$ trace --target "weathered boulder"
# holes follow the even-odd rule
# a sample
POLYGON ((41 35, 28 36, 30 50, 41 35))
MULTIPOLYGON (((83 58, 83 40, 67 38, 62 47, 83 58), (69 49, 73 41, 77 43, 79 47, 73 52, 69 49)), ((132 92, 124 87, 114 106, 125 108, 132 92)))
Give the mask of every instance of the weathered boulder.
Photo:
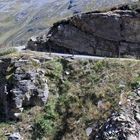
POLYGON ((32 50, 45 51, 59 52, 64 53, 73 53, 93 55, 115 57, 120 55, 123 56, 125 55, 140 56, 140 12, 137 10, 132 10, 128 9, 122 10, 122 8, 118 8, 118 9, 106 12, 94 12, 79 14, 72 17, 67 20, 64 20, 55 24, 54 25, 50 30, 47 36, 46 41, 41 41, 32 42, 32 41, 28 43, 28 48, 32 50))

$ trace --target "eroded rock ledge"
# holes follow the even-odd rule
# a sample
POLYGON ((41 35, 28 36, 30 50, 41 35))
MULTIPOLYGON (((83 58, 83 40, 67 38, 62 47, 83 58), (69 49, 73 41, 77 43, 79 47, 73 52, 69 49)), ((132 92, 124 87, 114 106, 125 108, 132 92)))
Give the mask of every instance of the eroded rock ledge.
POLYGON ((139 57, 140 55, 140 13, 138 9, 136 10, 130 10, 129 8, 125 7, 126 8, 122 7, 121 8, 113 10, 106 12, 101 12, 95 11, 97 12, 84 13, 80 15, 77 15, 68 19, 55 24, 54 25, 50 30, 46 37, 45 36, 38 38, 35 42, 31 40, 28 43, 28 48, 32 50, 45 51, 57 52, 62 53, 70 53, 81 54, 94 55, 112 57, 116 57, 120 55, 122 56, 126 55, 130 55, 139 57))

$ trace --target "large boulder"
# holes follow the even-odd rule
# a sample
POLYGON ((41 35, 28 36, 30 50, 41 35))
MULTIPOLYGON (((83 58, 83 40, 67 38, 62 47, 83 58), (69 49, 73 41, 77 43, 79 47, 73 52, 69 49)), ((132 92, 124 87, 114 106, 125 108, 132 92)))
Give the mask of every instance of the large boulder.
POLYGON ((64 20, 55 24, 54 25, 50 30, 48 34, 47 33, 46 41, 42 41, 40 37, 40 41, 33 42, 29 42, 27 48, 31 49, 32 50, 45 51, 49 51, 65 53, 83 54, 114 57, 121 56, 129 55, 136 56, 140 56, 140 13, 138 9, 130 9, 126 6, 127 7, 121 7, 105 12, 101 12, 97 11, 88 13, 79 14, 72 17, 66 20, 64 20))

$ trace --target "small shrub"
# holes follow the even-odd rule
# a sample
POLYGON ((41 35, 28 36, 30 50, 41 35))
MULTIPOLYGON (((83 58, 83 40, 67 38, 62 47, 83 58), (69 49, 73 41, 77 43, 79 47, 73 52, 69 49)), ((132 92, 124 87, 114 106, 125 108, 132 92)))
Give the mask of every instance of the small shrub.
POLYGON ((40 115, 37 119, 36 117, 34 127, 35 128, 34 132, 37 138, 41 138, 45 136, 49 136, 53 134, 54 132, 55 134, 56 128, 57 124, 56 126, 57 112, 55 110, 55 101, 50 99, 46 105, 45 104, 44 110, 44 114, 40 115))
POLYGON ((56 80, 60 78, 62 74, 63 69, 62 65, 59 61, 55 60, 51 61, 47 61, 44 65, 43 67, 46 69, 46 75, 51 77, 55 79, 56 80))
POLYGON ((9 54, 17 52, 18 51, 14 48, 8 48, 4 49, 0 49, 0 56, 4 56, 9 54))
POLYGON ((46 118, 43 117, 39 118, 37 121, 36 119, 36 123, 34 125, 35 129, 35 133, 34 133, 36 136, 36 138, 41 138, 45 136, 46 135, 50 135, 54 130, 54 126, 53 128, 54 124, 53 121, 52 121, 48 119, 44 119, 46 118))

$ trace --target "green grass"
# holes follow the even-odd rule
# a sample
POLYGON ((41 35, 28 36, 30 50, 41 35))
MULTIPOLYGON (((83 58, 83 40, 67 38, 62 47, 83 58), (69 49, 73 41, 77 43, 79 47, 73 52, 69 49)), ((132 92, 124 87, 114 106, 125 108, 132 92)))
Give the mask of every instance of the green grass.
POLYGON ((47 104, 45 105, 44 110, 45 114, 36 118, 35 120, 34 127, 34 134, 36 138, 40 138, 41 139, 44 135, 48 135, 49 136, 54 134, 56 130, 56 119, 58 114, 57 113, 55 110, 55 108, 56 104, 54 100, 49 100, 47 104))

